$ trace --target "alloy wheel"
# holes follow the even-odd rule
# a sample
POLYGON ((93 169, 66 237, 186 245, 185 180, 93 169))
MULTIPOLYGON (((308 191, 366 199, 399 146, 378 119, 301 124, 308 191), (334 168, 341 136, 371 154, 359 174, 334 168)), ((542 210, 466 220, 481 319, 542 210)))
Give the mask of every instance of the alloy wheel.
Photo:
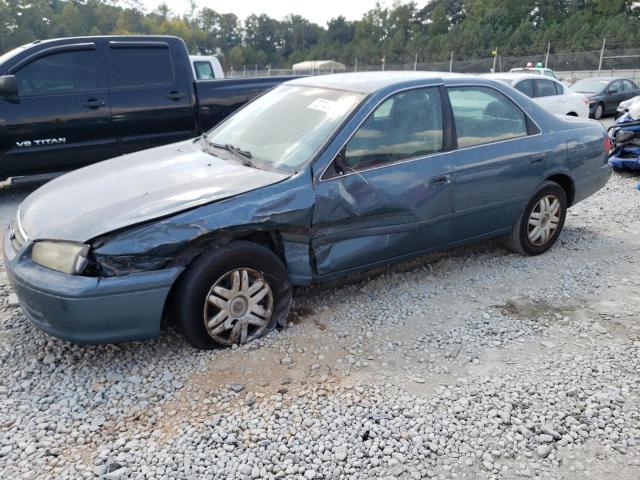
POLYGON ((599 119, 602 118, 604 111, 603 105, 599 104, 596 107, 594 114, 595 119, 599 119))
POLYGON ((535 246, 543 246, 552 239, 560 224, 561 208, 561 201, 554 195, 545 195, 536 203, 529 216, 527 233, 529 242, 535 246))
POLYGON ((207 332, 215 341, 225 345, 242 344, 261 335, 268 327, 273 310, 273 294, 269 284, 261 273, 255 270, 247 268, 239 268, 230 271, 218 278, 209 291, 206 297, 204 307, 204 321, 207 332))

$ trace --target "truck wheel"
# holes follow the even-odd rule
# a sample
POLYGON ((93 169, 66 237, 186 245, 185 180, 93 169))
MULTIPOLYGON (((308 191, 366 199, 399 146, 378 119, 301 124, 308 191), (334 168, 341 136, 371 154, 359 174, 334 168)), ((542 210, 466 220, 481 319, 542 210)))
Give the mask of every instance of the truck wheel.
POLYGON ((556 182, 546 181, 533 197, 514 226, 512 232, 506 240, 506 246, 516 253, 531 256, 544 253, 555 243, 563 227, 566 216, 567 206, 566 192, 556 182))
POLYGON ((601 119, 604 113, 604 106, 602 103, 598 103, 595 108, 594 113, 594 119, 599 120, 601 119))
POLYGON ((266 247, 248 241, 235 241, 218 249, 205 253, 189 266, 177 287, 175 311, 178 323, 186 339, 196 348, 209 349, 246 343, 265 335, 278 324, 285 325, 291 303, 291 289, 286 268, 280 259, 266 247))

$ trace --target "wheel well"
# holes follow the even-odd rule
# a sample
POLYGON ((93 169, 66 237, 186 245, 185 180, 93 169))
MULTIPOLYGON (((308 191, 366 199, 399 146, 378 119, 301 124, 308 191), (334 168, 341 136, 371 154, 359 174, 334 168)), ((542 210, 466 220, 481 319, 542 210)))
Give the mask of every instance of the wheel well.
POLYGON ((556 183, 562 187, 565 192, 567 199, 568 206, 571 206, 573 203, 575 192, 574 184, 571 178, 567 175, 561 174, 551 176, 546 179, 552 181, 556 183))
POLYGON ((567 116, 579 117, 577 116, 579 115, 575 112, 570 112, 566 114, 568 115, 567 116))
POLYGON ((236 237, 234 240, 243 240, 253 242, 261 245, 271 250, 284 262, 284 253, 282 248, 282 244, 280 236, 277 232, 261 231, 256 231, 245 235, 236 237))
MULTIPOLYGON (((253 232, 232 237, 222 244, 226 244, 235 240, 243 240, 256 243, 269 249, 275 253, 285 263, 284 252, 281 239, 279 232, 259 231, 253 232)), ((175 280, 165 301, 163 309, 163 323, 173 323, 174 311, 173 306, 177 288, 190 264, 203 253, 208 250, 206 246, 185 266, 185 270, 175 280)))

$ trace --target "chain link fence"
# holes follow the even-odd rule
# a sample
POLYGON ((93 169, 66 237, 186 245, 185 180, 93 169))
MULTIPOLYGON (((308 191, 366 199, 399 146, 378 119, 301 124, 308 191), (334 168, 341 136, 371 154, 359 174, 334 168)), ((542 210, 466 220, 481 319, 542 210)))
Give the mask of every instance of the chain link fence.
MULTIPOLYGON (((613 50, 596 50, 566 53, 543 53, 524 56, 501 56, 473 59, 454 59, 449 61, 427 62, 418 62, 402 64, 391 64, 365 65, 355 64, 346 66, 346 72, 363 71, 401 70, 437 71, 461 73, 489 73, 495 67, 495 72, 507 72, 512 68, 523 67, 529 62, 535 64, 539 62, 555 71, 556 75, 561 79, 569 83, 573 83, 582 78, 602 76, 614 76, 628 78, 640 83, 640 48, 617 48, 613 50)), ((244 67, 240 70, 227 72, 229 77, 244 77, 290 75, 310 75, 334 73, 339 73, 339 70, 329 71, 295 71, 291 69, 277 69, 265 68, 254 64, 253 68, 244 67)))

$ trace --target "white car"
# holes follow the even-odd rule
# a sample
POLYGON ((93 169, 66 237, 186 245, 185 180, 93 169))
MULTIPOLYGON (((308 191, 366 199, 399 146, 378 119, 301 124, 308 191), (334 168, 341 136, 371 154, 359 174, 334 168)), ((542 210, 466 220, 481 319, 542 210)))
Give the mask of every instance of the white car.
POLYGON ((195 79, 199 80, 220 79, 225 78, 222 67, 218 59, 214 56, 189 56, 192 67, 194 76, 195 79))
POLYGON ((542 77, 538 74, 500 73, 502 74, 488 74, 487 77, 507 83, 524 94, 528 96, 541 106, 552 113, 560 115, 567 115, 585 118, 589 118, 589 101, 585 95, 574 92, 560 82, 549 77, 542 77))
POLYGON ((640 96, 636 96, 621 102, 618 107, 615 114, 616 119, 628 112, 632 105, 640 104, 640 96))
POLYGON ((522 68, 514 68, 510 69, 510 73, 518 73, 527 74, 527 73, 546 76, 554 79, 559 80, 554 71, 550 69, 542 67, 524 67, 522 68))

